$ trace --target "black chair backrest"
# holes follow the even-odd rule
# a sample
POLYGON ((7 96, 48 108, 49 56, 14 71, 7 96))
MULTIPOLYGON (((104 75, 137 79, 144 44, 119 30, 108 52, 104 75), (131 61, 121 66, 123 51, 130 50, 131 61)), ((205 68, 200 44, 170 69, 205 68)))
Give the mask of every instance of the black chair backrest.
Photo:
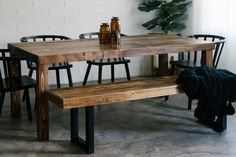
MULTIPOLYGON (((0 69, 0 92, 3 87, 3 79, 6 78, 12 78, 17 77, 19 76, 15 76, 12 68, 12 64, 16 64, 15 63, 23 60, 27 60, 27 58, 26 57, 16 56, 12 56, 12 55, 9 49, 0 49, 0 64, 1 62, 0 69)), ((20 63, 16 70, 18 71, 19 75, 21 75, 21 66, 20 63)))
MULTIPOLYGON (((99 32, 90 32, 86 33, 83 33, 79 35, 79 38, 82 39, 86 39, 99 38, 99 32)), ((125 34, 121 34, 121 36, 127 36, 125 34)))
MULTIPOLYGON (((213 54, 213 66, 216 68, 218 64, 220 57, 224 46, 225 40, 226 42, 225 37, 217 35, 203 34, 197 34, 189 36, 190 38, 201 39, 207 41, 211 41, 215 43, 215 48, 213 54)), ((194 52, 194 58, 193 56, 194 62, 197 62, 198 58, 197 57, 198 52, 194 52)), ((191 59, 190 54, 192 53, 188 52, 187 59, 188 60, 190 60, 191 59)))
MULTIPOLYGON (((42 41, 40 42, 49 41, 64 40, 70 40, 70 38, 65 36, 59 35, 36 35, 32 36, 26 36, 21 38, 20 41, 23 42, 38 42, 42 41)), ((29 69, 33 63, 31 62, 33 61, 27 61, 27 65, 29 69)))
POLYGON ((88 33, 83 33, 79 35, 79 38, 82 39, 87 39, 98 38, 99 36, 99 32, 90 32, 88 33))
POLYGON ((70 40, 70 38, 65 36, 59 35, 36 35, 34 36, 26 36, 21 38, 20 41, 23 42, 31 42, 44 41, 48 41, 63 40, 70 40))
MULTIPOLYGON (((1 61, 0 59, 2 66, 1 67, 3 68, 3 72, 5 77, 8 77, 9 74, 8 73, 7 66, 8 68, 6 60, 4 59, 6 56, 10 56, 10 51, 7 49, 0 49, 1 61)), ((2 71, 0 68, 1 72, 2 72, 2 71)))

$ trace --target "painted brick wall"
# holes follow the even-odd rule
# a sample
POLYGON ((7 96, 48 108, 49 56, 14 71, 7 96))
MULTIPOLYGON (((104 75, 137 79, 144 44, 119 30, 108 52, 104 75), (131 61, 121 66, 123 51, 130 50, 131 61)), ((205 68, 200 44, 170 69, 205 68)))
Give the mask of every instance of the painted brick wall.
MULTIPOLYGON (((137 7, 140 0, 0 0, 0 47, 5 48, 8 42, 18 42, 22 36, 45 34, 58 34, 67 36, 71 38, 76 39, 80 33, 87 32, 98 31, 99 27, 102 22, 110 22, 111 16, 118 16, 120 19, 122 29, 122 33, 129 35, 140 34, 145 34, 149 32, 140 25, 151 15, 138 11, 137 7)), ((148 74, 149 58, 147 57, 143 58, 131 58, 131 62, 130 67, 132 76, 148 74)), ((87 64, 84 62, 75 62, 72 71, 73 77, 73 81, 76 82, 82 81, 86 70, 87 64)), ((125 76, 124 66, 117 66, 115 74, 119 78, 125 76)), ((89 80, 97 80, 97 68, 93 67, 89 80)), ((55 72, 49 72, 49 84, 55 83, 55 72)), ((110 70, 108 67, 104 69, 103 79, 110 78, 110 70)), ((67 83, 66 73, 64 71, 61 80, 63 83, 67 83)), ((23 73, 27 73, 27 67, 23 73)))

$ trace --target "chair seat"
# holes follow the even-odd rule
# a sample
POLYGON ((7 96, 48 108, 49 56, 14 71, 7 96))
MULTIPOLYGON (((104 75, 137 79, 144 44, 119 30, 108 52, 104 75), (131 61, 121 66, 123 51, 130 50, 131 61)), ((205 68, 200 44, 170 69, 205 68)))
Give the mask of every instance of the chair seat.
POLYGON ((3 87, 4 91, 9 92, 15 90, 19 90, 31 88, 35 87, 36 81, 33 79, 27 76, 20 76, 22 77, 10 78, 3 79, 3 87))
POLYGON ((130 63, 130 60, 129 59, 119 58, 113 58, 109 59, 105 59, 97 60, 87 61, 88 64, 99 65, 112 65, 119 64, 130 63))
POLYGON ((170 63, 173 67, 174 66, 182 68, 195 67, 200 67, 203 65, 199 62, 196 62, 187 60, 184 60, 180 61, 170 61, 170 63))
MULTIPOLYGON (((56 63, 50 64, 48 65, 48 69, 51 70, 63 69, 72 68, 73 66, 73 65, 67 62, 63 63, 56 63)), ((29 66, 30 69, 35 70, 36 70, 36 65, 37 64, 33 63, 29 66)))

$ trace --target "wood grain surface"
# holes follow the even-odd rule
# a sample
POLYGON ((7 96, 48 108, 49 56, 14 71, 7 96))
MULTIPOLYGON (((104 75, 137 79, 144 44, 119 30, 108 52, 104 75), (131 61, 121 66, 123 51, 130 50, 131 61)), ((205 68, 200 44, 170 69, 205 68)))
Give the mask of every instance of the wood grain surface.
POLYGON ((143 99, 162 96, 177 94, 182 92, 181 87, 175 83, 176 77, 174 76, 164 76, 166 77, 153 78, 141 79, 143 80, 128 81, 116 83, 111 83, 96 85, 90 85, 78 87, 67 88, 50 90, 48 93, 48 99, 57 104, 61 107, 65 109, 77 108, 81 107, 108 104, 119 102, 124 102, 134 100, 143 99))
POLYGON ((132 36, 122 37, 121 44, 117 45, 109 44, 103 44, 101 45, 97 39, 91 39, 58 41, 39 42, 31 43, 11 43, 7 45, 10 49, 21 53, 40 64, 46 64, 64 62, 75 61, 90 60, 110 58, 123 57, 131 57, 147 55, 154 55, 171 53, 175 53, 183 51, 211 50, 214 48, 214 44, 212 42, 186 38, 181 36, 169 35, 151 34, 153 35, 132 36))

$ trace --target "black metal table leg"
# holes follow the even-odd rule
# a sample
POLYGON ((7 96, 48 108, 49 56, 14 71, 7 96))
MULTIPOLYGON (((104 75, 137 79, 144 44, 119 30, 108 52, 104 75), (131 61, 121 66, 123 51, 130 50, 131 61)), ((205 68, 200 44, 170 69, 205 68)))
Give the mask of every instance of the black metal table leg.
POLYGON ((71 142, 77 145, 83 150, 87 153, 89 154, 94 153, 94 107, 92 106, 90 107, 85 107, 85 111, 86 117, 85 116, 86 124, 86 133, 85 140, 80 137, 79 136, 79 110, 77 109, 71 109, 71 142))
POLYGON ((92 107, 88 107, 84 108, 86 109, 86 139, 87 153, 94 153, 94 108, 92 105, 92 107))
POLYGON ((71 109, 71 142, 75 143, 73 142, 76 141, 79 135, 78 136, 79 131, 78 133, 79 119, 79 112, 77 108, 75 109, 71 109))

